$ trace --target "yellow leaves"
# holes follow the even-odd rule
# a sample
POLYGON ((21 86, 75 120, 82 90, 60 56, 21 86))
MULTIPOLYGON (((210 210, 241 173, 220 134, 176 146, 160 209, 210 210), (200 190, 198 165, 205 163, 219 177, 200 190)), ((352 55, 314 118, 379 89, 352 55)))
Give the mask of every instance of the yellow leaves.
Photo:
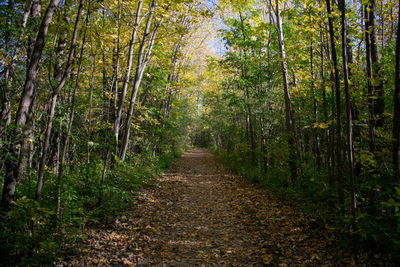
POLYGON ((329 127, 329 123, 319 122, 315 123, 314 123, 313 127, 315 128, 326 129, 329 127))
POLYGON ((307 7, 314 6, 316 4, 315 0, 306 0, 305 3, 305 4, 307 7))
POLYGON ((135 123, 132 122, 131 125, 132 128, 136 130, 140 130, 141 128, 141 126, 139 124, 135 123))

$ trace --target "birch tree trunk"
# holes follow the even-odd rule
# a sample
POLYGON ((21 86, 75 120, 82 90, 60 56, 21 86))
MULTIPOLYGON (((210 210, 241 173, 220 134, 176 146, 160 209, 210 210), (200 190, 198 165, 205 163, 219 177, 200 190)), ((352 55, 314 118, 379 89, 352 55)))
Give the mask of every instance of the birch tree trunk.
POLYGON ((161 25, 161 22, 158 22, 154 27, 153 31, 150 34, 150 29, 154 15, 155 7, 156 2, 153 0, 150 9, 145 29, 140 46, 138 54, 137 64, 134 81, 133 89, 131 95, 130 103, 127 117, 125 125, 125 131, 122 142, 121 146, 120 157, 124 162, 129 143, 130 126, 133 114, 136 99, 142 79, 144 71, 148 62, 155 40, 158 30, 161 25), (146 42, 150 42, 148 43, 146 51, 146 42))
POLYGON ((125 100, 128 86, 129 86, 130 76, 133 60, 134 47, 136 42, 139 23, 140 13, 143 1, 141 0, 138 3, 135 19, 129 45, 129 53, 127 65, 127 69, 125 74, 120 101, 116 117, 114 124, 114 133, 115 137, 116 147, 118 147, 120 127, 125 100))
MULTIPOLYGON (((285 111, 286 131, 288 135, 289 151, 289 165, 291 176, 292 181, 296 181, 298 176, 298 158, 300 155, 300 150, 295 134, 295 124, 293 116, 293 111, 290 93, 289 82, 285 49, 284 44, 284 38, 283 34, 282 21, 280 13, 279 1, 276 0, 276 7, 275 11, 276 23, 275 25, 278 33, 279 48, 280 52, 281 62, 283 81, 284 97, 285 103, 285 111)), ((271 1, 270 3, 270 8, 273 8, 271 1)))

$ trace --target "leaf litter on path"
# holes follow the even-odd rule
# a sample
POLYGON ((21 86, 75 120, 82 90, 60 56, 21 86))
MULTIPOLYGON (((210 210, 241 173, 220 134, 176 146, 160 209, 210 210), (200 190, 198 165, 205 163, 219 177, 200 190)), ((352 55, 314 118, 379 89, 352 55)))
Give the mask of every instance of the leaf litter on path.
POLYGON ((347 255, 338 249, 329 234, 317 232, 311 228, 309 220, 299 212, 279 201, 263 189, 258 188, 250 183, 243 177, 234 174, 219 164, 208 150, 197 148, 185 154, 182 158, 176 159, 168 172, 160 178, 154 186, 144 188, 138 195, 138 200, 126 214, 115 220, 113 226, 89 230, 80 250, 80 255, 65 263, 70 266, 226 266, 345 266, 349 264, 347 255))

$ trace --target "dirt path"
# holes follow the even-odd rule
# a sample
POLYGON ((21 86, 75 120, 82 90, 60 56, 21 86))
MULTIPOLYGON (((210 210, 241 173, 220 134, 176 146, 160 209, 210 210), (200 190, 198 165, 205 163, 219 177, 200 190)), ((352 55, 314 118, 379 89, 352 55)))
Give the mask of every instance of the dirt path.
POLYGON ((233 174, 220 165, 206 149, 194 149, 175 161, 169 172, 160 178, 156 186, 145 189, 140 193, 138 205, 133 211, 117 220, 111 229, 90 229, 88 240, 82 250, 82 256, 71 261, 70 265, 97 265, 180 266, 335 266, 347 264, 340 259, 328 240, 333 240, 332 234, 327 231, 322 235, 310 230, 309 222, 304 217, 265 193, 265 190, 257 188, 243 178, 233 174))

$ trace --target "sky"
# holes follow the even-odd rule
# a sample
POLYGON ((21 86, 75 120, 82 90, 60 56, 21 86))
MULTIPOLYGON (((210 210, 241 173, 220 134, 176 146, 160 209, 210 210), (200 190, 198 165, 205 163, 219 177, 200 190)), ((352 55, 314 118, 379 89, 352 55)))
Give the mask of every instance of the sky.
MULTIPOLYGON (((218 30, 226 27, 222 21, 221 17, 215 12, 214 14, 213 23, 215 26, 213 30, 213 37, 209 40, 208 44, 210 48, 214 51, 216 56, 219 57, 223 56, 226 52, 225 46, 223 41, 219 36, 218 30)), ((218 8, 218 1, 220 0, 204 0, 205 5, 211 10, 214 10, 218 8)))

